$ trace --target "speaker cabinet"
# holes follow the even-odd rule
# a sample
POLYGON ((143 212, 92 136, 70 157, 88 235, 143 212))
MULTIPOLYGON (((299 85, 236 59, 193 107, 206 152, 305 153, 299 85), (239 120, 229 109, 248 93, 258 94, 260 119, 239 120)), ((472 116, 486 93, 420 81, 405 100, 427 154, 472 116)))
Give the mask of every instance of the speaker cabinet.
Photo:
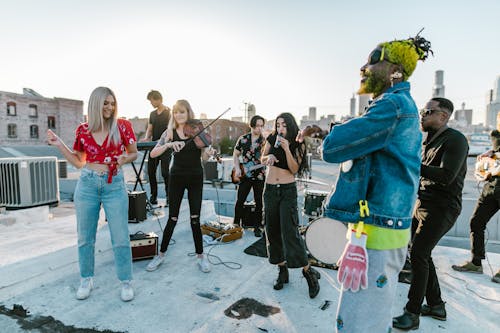
POLYGON ((133 191, 128 193, 129 203, 128 217, 128 221, 134 223, 138 223, 147 219, 147 214, 146 207, 147 197, 145 191, 133 191))

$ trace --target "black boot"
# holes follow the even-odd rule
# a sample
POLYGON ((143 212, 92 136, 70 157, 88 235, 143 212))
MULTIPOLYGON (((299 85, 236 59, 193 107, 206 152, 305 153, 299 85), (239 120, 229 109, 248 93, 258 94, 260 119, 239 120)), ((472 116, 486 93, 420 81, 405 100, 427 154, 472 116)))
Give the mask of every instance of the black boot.
POLYGON ((318 279, 320 279, 320 273, 311 267, 309 267, 309 268, 306 272, 303 268, 302 273, 304 277, 305 277, 308 284, 309 290, 309 294, 310 298, 315 298, 319 292, 320 290, 318 279))
POLYGON ((407 311, 405 307, 404 312, 401 316, 397 317, 394 317, 393 320, 392 326, 399 329, 404 330, 415 330, 419 328, 419 314, 415 314, 408 311, 407 311))
POLYGON ((287 267, 283 265, 278 265, 279 269, 279 274, 277 279, 273 287, 276 290, 280 290, 283 288, 283 284, 288 283, 289 281, 289 275, 287 267))
POLYGON ((423 305, 421 309, 421 315, 424 316, 431 316, 432 318, 440 320, 445 321, 447 316, 445 308, 445 304, 444 302, 440 303, 441 304, 431 306, 429 305, 423 305))

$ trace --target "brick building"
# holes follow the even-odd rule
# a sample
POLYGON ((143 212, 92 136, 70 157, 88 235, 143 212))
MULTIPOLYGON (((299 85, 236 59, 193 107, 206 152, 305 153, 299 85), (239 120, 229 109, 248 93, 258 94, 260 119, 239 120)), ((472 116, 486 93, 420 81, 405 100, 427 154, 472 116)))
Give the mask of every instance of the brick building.
POLYGON ((66 144, 71 145, 74 139, 74 134, 77 127, 83 120, 83 101, 56 97, 52 98, 47 98, 28 88, 24 88, 22 94, 0 91, 0 144, 4 146, 15 145, 46 145, 46 133, 47 129, 53 130, 66 144))

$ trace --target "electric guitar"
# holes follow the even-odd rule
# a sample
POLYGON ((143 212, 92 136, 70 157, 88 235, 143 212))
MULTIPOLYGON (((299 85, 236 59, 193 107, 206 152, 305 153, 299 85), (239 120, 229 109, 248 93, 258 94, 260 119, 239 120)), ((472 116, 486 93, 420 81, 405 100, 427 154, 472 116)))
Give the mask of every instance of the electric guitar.
POLYGON ((500 156, 497 156, 498 153, 496 153, 491 156, 486 156, 482 157, 476 162, 474 176, 479 181, 486 181, 491 177, 500 175, 500 156))
POLYGON ((255 164, 254 162, 250 161, 251 162, 244 163, 240 163, 239 166, 241 173, 242 174, 238 177, 237 178, 236 173, 234 169, 232 170, 231 175, 231 179, 232 183, 236 184, 240 183, 240 181, 246 177, 249 178, 251 177, 251 172, 258 169, 265 167, 265 165, 263 164, 255 164))

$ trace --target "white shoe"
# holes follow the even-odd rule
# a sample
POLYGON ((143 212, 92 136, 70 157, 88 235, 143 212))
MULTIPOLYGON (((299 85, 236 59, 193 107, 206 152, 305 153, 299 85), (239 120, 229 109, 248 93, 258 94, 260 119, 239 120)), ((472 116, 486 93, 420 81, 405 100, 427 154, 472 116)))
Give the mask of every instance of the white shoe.
POLYGON ((80 285, 77 291, 76 296, 77 300, 82 300, 87 299, 90 295, 90 293, 93 288, 93 281, 92 277, 88 277, 86 278, 81 278, 80 285))
POLYGON ((134 297, 134 291, 131 285, 131 281, 127 280, 121 282, 122 287, 121 292, 121 298, 123 302, 131 301, 134 297))
POLYGON ((161 265, 164 260, 165 256, 156 255, 149 263, 146 268, 147 271, 154 271, 161 265))
POLYGON ((206 255, 202 255, 204 256, 202 258, 198 258, 198 263, 199 267, 202 272, 206 273, 210 272, 211 268, 210 269, 210 264, 208 260, 206 255))

